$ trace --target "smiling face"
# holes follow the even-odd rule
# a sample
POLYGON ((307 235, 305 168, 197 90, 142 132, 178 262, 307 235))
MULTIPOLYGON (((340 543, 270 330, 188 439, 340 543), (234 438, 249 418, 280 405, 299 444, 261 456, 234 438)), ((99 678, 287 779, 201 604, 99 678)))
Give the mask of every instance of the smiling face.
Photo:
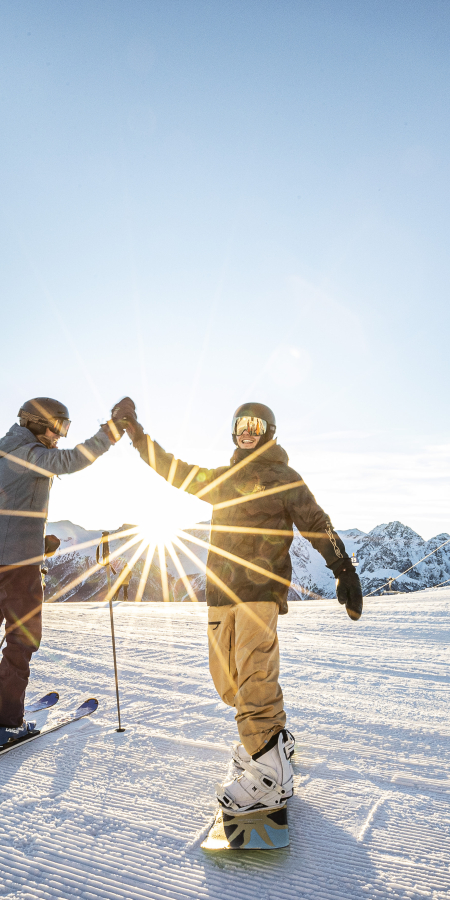
POLYGON ((237 444, 240 449, 251 450, 255 449, 260 440, 260 435, 255 435, 251 434, 247 431, 245 431, 241 434, 236 436, 237 444))

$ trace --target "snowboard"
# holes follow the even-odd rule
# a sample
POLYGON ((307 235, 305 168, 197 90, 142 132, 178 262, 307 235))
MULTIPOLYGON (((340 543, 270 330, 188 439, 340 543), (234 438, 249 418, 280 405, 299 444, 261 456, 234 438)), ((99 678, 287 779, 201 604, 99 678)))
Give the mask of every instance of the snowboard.
POLYGON ((0 755, 3 755, 26 743, 33 741, 50 733, 60 729, 67 725, 91 714, 95 712, 98 706, 98 700, 94 698, 90 698, 74 710, 62 716, 54 722, 40 731, 35 731, 24 737, 3 745, 0 749, 0 755))
POLYGON ((52 691, 41 698, 33 702, 28 706, 26 706, 24 711, 26 715, 51 708, 53 706, 57 703, 59 699, 59 695, 57 691, 52 691))
POLYGON ((222 808, 217 811, 214 822, 208 834, 201 847, 206 850, 230 850, 279 849, 289 845, 289 834, 287 814, 287 805, 270 810, 258 810, 234 816, 222 808))

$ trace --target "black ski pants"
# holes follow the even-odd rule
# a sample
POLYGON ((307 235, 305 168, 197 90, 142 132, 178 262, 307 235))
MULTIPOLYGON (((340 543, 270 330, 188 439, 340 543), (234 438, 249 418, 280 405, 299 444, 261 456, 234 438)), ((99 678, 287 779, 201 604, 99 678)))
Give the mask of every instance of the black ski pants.
POLYGON ((10 567, 0 565, 0 623, 5 622, 6 643, 3 647, 3 653, 0 665, 0 725, 11 727, 18 727, 23 723, 25 693, 30 673, 30 661, 32 654, 39 648, 41 637, 41 617, 43 594, 40 566, 36 565, 10 567))

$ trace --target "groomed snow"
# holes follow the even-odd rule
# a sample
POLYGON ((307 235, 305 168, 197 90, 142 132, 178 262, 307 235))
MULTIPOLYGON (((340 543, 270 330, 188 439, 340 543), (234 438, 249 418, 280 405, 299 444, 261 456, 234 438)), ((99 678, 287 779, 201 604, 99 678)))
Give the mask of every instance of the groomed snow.
POLYGON ((101 700, 98 712, 90 719, 25 746, 0 759, 0 896, 8 898, 85 898, 225 900, 374 900, 427 897, 448 900, 450 885, 449 669, 448 664, 450 589, 369 600, 362 620, 354 625, 335 601, 292 604, 289 615, 280 619, 279 630, 282 658, 282 680, 290 726, 298 740, 294 763, 296 793, 289 806, 291 845, 286 850, 207 854, 199 847, 214 810, 214 783, 226 774, 229 744, 236 736, 233 714, 216 696, 208 674, 205 604, 117 604, 115 610, 124 734, 116 734, 115 703, 108 609, 95 603, 45 605, 43 647, 34 659, 29 700, 56 688, 62 700, 47 718, 93 694, 101 700))

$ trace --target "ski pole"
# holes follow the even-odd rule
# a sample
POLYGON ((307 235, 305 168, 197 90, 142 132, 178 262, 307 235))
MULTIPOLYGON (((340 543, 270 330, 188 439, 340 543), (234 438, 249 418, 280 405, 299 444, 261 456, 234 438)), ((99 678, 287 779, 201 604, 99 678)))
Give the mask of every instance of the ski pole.
POLYGON ((121 725, 119 693, 117 665, 114 626, 112 598, 111 583, 111 571, 109 540, 109 531, 103 531, 101 544, 97 548, 97 562, 106 568, 107 583, 108 589, 110 617, 113 654, 117 705, 118 719, 118 725, 117 732, 123 732, 126 730, 121 725), (102 559, 101 564, 99 556, 100 546, 102 549, 102 559))

